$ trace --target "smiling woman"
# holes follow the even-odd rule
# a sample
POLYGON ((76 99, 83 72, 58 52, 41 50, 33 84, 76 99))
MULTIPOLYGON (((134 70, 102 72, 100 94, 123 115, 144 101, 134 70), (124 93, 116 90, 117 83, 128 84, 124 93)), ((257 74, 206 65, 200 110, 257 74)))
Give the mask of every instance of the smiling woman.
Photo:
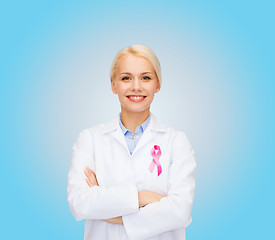
POLYGON ((117 63, 113 63, 114 70, 112 71, 111 80, 112 89, 113 93, 118 95, 121 106, 121 120, 125 127, 129 129, 134 135, 135 129, 138 126, 148 118, 151 104, 154 98, 154 94, 160 90, 160 83, 158 77, 154 68, 152 64, 144 56, 138 56, 131 54, 126 54, 116 58, 117 63), (139 121, 137 126, 137 120, 139 121))
POLYGON ((68 200, 70 209, 76 220, 85 219, 85 239, 148 239, 155 240, 164 239, 173 240, 185 239, 185 228, 192 222, 191 211, 194 197, 196 164, 192 147, 184 133, 160 123, 154 114, 149 109, 156 93, 160 92, 161 84, 161 77, 159 61, 151 49, 142 45, 134 45, 119 51, 112 64, 110 76, 112 92, 117 95, 121 106, 121 111, 109 122, 97 125, 82 131, 73 147, 73 154, 68 179, 68 200))

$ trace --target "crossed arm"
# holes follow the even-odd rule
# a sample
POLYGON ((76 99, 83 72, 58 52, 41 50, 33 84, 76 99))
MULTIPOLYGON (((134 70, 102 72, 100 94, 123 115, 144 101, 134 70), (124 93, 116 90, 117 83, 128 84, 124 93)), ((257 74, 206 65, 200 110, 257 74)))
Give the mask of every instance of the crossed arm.
MULTIPOLYGON (((147 205, 148 204, 155 202, 160 201, 161 198, 165 197, 165 196, 149 191, 139 191, 138 194, 139 207, 143 207, 147 205)), ((88 167, 87 166, 84 172, 87 178, 86 179, 87 184, 91 187, 95 186, 99 186, 97 180, 96 175, 93 170, 92 170, 88 167)), ((122 216, 117 217, 108 219, 102 219, 105 221, 109 223, 118 224, 123 224, 122 216)))

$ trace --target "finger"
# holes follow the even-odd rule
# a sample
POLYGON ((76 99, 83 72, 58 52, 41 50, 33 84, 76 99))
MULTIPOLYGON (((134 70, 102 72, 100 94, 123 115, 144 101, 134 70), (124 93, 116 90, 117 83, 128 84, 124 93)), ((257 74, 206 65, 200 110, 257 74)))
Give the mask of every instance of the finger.
POLYGON ((86 171, 85 174, 89 180, 92 184, 94 187, 94 185, 98 185, 98 184, 95 174, 91 172, 88 172, 85 170, 86 171))
POLYGON ((92 187, 93 185, 90 179, 88 178, 86 178, 86 181, 89 187, 92 187))
POLYGON ((88 171, 93 171, 87 166, 85 169, 88 171))
POLYGON ((85 170, 89 175, 93 174, 95 172, 92 170, 88 167, 86 167, 85 170))
POLYGON ((91 174, 95 174, 95 173, 92 169, 88 169, 88 172, 91 174))
POLYGON ((95 173, 91 170, 92 172, 91 171, 91 176, 93 180, 93 183, 94 181, 97 186, 98 184, 97 178, 95 173))
POLYGON ((85 172, 85 175, 92 181, 93 185, 97 185, 99 186, 96 176, 95 172, 92 170, 87 166, 84 172, 85 172))
POLYGON ((92 174, 90 177, 91 182, 92 180, 93 185, 98 185, 97 180, 95 174, 92 174))
POLYGON ((93 180, 94 180, 97 185, 98 185, 98 184, 95 172, 93 170, 89 169, 88 173, 89 171, 89 176, 91 176, 93 180))
POLYGON ((87 177, 91 176, 90 172, 89 171, 85 169, 84 172, 87 177))
POLYGON ((86 175, 91 175, 95 172, 94 171, 87 167, 86 167, 84 171, 86 175))
POLYGON ((95 176, 96 185, 98 185, 99 186, 96 176, 97 175, 93 175, 95 176))

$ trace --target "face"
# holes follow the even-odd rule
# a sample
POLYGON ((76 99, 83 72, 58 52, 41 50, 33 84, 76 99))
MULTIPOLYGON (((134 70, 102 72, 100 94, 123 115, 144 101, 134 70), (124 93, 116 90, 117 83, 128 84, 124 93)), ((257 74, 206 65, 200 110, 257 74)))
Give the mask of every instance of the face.
POLYGON ((115 79, 111 79, 112 89, 113 93, 117 94, 123 111, 132 112, 139 112, 148 111, 152 102, 154 98, 154 94, 157 93, 160 89, 158 78, 152 65, 145 57, 135 56, 131 54, 128 54, 121 57, 118 63, 118 66, 116 70, 115 79))

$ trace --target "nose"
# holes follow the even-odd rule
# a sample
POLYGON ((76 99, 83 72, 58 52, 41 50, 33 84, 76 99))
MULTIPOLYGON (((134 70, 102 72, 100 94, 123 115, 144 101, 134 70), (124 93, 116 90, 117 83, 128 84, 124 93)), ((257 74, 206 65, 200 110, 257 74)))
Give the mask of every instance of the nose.
POLYGON ((138 78, 134 78, 136 79, 133 79, 132 84, 132 90, 137 91, 141 91, 141 84, 139 79, 138 78))

